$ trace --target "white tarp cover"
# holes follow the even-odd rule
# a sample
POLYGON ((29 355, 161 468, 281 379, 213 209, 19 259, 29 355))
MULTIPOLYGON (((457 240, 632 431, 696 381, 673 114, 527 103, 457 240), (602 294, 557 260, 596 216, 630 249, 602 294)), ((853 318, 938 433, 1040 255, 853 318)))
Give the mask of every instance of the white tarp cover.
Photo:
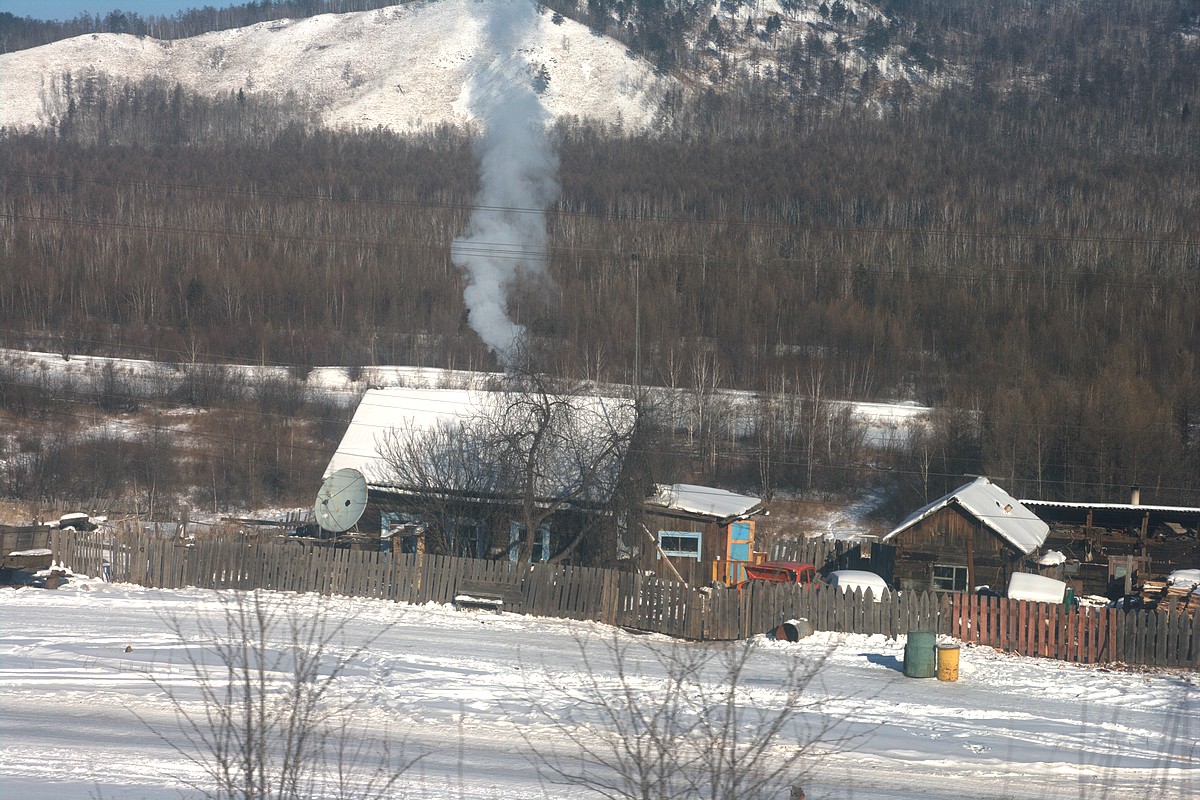
POLYGON ((654 493, 647 502, 648 505, 659 506, 669 510, 714 517, 722 519, 744 516, 757 509, 761 503, 760 498, 735 493, 712 487, 688 484, 673 484, 669 485, 656 485, 654 493))
POLYGON ((980 477, 912 513, 882 540, 887 541, 939 510, 953 503, 995 532, 1027 556, 1041 546, 1049 532, 1049 526, 1016 499, 984 477, 980 477))
POLYGON ((1013 573, 1010 578, 1008 590, 1008 598, 1012 599, 1051 603, 1063 603, 1067 587, 1064 582, 1044 576, 1028 573, 1013 573))

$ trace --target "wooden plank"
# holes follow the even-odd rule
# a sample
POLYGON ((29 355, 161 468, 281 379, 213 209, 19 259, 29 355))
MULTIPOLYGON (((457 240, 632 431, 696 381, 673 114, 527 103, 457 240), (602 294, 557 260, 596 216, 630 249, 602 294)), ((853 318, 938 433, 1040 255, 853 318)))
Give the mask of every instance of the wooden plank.
POLYGON ((1191 621, 1189 641, 1189 655, 1188 666, 1193 669, 1200 669, 1200 608, 1194 610, 1191 616, 1191 621))
POLYGON ((1153 614, 1154 620, 1154 661, 1152 666, 1167 666, 1168 657, 1167 640, 1169 617, 1163 612, 1157 611, 1153 614))

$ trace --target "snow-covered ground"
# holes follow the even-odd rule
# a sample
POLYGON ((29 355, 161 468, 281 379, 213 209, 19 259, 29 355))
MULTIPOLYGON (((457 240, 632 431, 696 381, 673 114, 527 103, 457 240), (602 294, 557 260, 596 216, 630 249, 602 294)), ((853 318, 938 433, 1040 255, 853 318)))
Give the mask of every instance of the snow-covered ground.
MULTIPOLYGON (((469 85, 480 65, 495 57, 485 30, 488 6, 473 0, 441 0, 399 5, 366 12, 321 15, 299 20, 279 20, 167 42, 125 34, 90 34, 0 56, 0 124, 7 126, 47 125, 67 113, 61 75, 71 72, 78 92, 89 73, 106 73, 117 83, 154 78, 205 95, 227 95, 238 90, 281 96, 290 91, 310 109, 319 109, 325 123, 334 127, 386 127, 403 132, 447 123, 459 126, 472 118, 467 101, 469 85)), ((665 91, 675 81, 656 75, 652 66, 609 37, 596 35, 570 18, 555 23, 547 11, 538 16, 537 28, 523 33, 520 57, 528 64, 530 82, 540 74, 541 101, 553 117, 571 115, 641 128, 649 125, 665 91)))
MULTIPOLYGON (((771 708, 782 702, 781 677, 799 659, 819 665, 807 692, 817 706, 783 731, 779 753, 793 746, 804 729, 835 724, 808 764, 812 771, 803 782, 809 798, 1192 798, 1200 796, 1200 711, 1195 673, 1113 671, 999 654, 990 648, 964 647, 957 683, 904 678, 901 669, 904 641, 820 633, 797 644, 762 640, 742 677, 745 710, 771 708)), ((645 648, 672 646, 666 638, 633 635, 596 624, 457 611, 445 606, 413 606, 373 600, 294 598, 303 613, 325 609, 351 645, 379 637, 332 685, 330 700, 358 702, 366 730, 406 738, 406 753, 425 755, 404 778, 401 796, 413 798, 571 798, 593 796, 584 790, 545 782, 533 751, 567 746, 562 726, 582 724, 584 709, 576 695, 591 683, 581 658, 581 642, 595 657, 614 642, 629 645, 631 683, 653 703, 662 681, 645 648)), ((170 739, 173 718, 162 686, 190 702, 197 683, 164 619, 220 615, 214 593, 199 590, 163 591, 79 579, 56 591, 0 590, 0 715, 0 794, 7 798, 175 798, 186 794, 186 781, 197 769, 140 721, 147 720, 170 739)), ((605 683, 616 677, 600 657, 589 675, 605 683)))
MULTIPOLYGON (((80 355, 71 355, 0 348, 0 363, 13 378, 34 386, 71 382, 77 387, 99 386, 109 365, 121 381, 123 390, 142 391, 145 398, 162 392, 162 387, 177 383, 186 364, 80 355)), ((363 368, 358 380, 352 380, 346 367, 327 366, 313 368, 303 382, 308 389, 347 406, 356 404, 367 388, 401 387, 416 389, 487 389, 503 379, 502 374, 406 366, 372 366, 363 368)), ((932 409, 909 400, 894 404, 835 400, 831 404, 848 407, 865 429, 864 441, 868 446, 885 447, 906 443, 914 428, 924 425, 932 409)), ((225 365, 225 369, 238 374, 250 385, 267 377, 285 378, 289 374, 285 367, 250 365, 225 365)), ((732 408, 742 410, 747 416, 754 411, 757 395, 751 392, 725 391, 723 395, 732 408)), ((629 386, 597 386, 599 394, 616 394, 629 391, 629 386)), ((687 406, 685 390, 675 390, 680 406, 687 406)))

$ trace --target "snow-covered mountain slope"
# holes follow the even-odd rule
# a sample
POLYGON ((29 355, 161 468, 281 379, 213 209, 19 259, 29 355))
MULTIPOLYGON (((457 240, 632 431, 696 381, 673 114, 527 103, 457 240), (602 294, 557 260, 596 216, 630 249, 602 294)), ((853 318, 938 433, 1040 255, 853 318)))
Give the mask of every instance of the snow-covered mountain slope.
MULTIPOLYGON (((445 123, 461 124, 471 120, 466 87, 481 65, 499 56, 484 29, 489 6, 476 0, 437 0, 356 13, 322 15, 300 20, 280 20, 168 42, 122 34, 92 34, 0 56, 0 125, 14 127, 50 125, 67 110, 62 75, 69 72, 77 86, 90 73, 106 73, 117 84, 155 77, 188 91, 211 95, 241 91, 282 95, 292 90, 298 101, 318 111, 325 124, 336 127, 386 127, 403 131, 445 123)), ((610 38, 595 35, 582 25, 544 12, 536 16, 536 28, 522 35, 519 58, 528 64, 529 81, 538 88, 544 108, 554 117, 575 116, 640 127, 650 124, 669 79, 656 75, 651 66, 610 38)))

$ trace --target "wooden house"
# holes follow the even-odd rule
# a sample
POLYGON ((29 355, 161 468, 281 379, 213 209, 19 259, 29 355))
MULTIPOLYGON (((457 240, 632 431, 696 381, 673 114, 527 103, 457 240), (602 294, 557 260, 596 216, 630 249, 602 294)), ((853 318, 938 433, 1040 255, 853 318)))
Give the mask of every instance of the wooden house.
POLYGON ((1078 594, 1118 596, 1134 592, 1143 580, 1168 574, 1175 569, 1200 567, 1200 507, 1153 505, 1141 505, 1139 490, 1135 486, 1128 504, 1024 500, 1020 501, 1050 527, 1044 547, 1062 552, 1064 559, 1054 566, 1054 576, 1071 584, 1078 594))
POLYGON ((628 551, 640 572, 651 572, 665 579, 681 580, 694 587, 719 581, 728 585, 745 579, 744 565, 758 561, 755 552, 755 516, 765 513, 760 499, 715 488, 688 484, 658 485, 642 505, 641 521, 626 533, 628 551))
POLYGON ((983 584, 1003 592, 1013 571, 1036 571, 1036 555, 1050 528, 1019 501, 984 477, 980 477, 912 513, 882 540, 896 547, 893 584, 902 591, 970 591, 983 584))
POLYGON ((355 546, 479 558, 516 560, 527 538, 524 521, 527 501, 537 510, 531 560, 540 561, 567 553, 588 556, 586 540, 604 536, 616 540, 612 505, 635 415, 630 400, 589 396, 541 396, 542 407, 562 417, 546 434, 558 438, 557 446, 538 451, 540 457, 529 471, 515 476, 507 470, 522 459, 518 443, 534 439, 521 431, 518 417, 540 398, 513 392, 386 388, 366 392, 325 472, 326 477, 346 467, 358 470, 367 481, 367 506, 356 527, 339 538, 358 542, 355 546), (506 450, 494 452, 488 449, 496 438, 505 438, 506 450), (475 429, 482 423, 490 429, 482 434, 475 429))

